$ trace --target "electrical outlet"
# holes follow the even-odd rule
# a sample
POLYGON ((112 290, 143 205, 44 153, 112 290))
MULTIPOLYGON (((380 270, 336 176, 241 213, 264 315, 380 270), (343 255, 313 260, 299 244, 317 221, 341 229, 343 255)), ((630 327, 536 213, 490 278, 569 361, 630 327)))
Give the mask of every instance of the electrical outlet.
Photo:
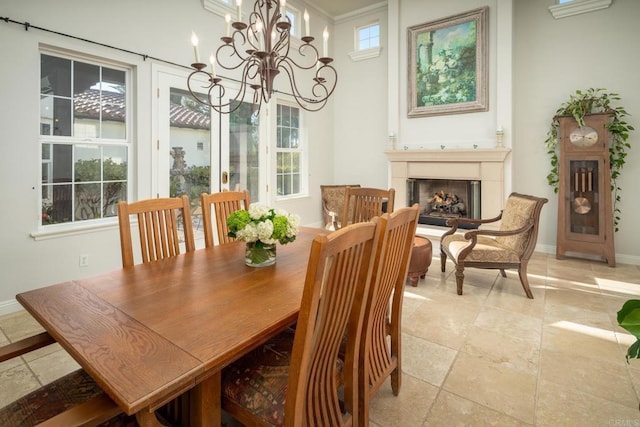
POLYGON ((82 267, 88 267, 89 265, 89 255, 87 254, 81 254, 79 257, 79 266, 82 267))

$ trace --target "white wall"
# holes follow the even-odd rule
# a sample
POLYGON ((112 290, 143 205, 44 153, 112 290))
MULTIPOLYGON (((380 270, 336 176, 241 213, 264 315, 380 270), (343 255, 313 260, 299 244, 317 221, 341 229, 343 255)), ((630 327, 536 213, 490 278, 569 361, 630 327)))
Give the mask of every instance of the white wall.
MULTIPOLYGON (((17 309, 14 297, 18 293, 62 281, 93 275, 121 267, 120 248, 116 220, 109 226, 35 241, 30 234, 38 231, 40 216, 39 198, 40 152, 38 141, 39 117, 40 45, 48 45, 133 66, 135 127, 133 137, 134 147, 132 159, 134 179, 131 196, 135 199, 152 197, 152 133, 152 97, 154 93, 152 67, 154 60, 34 29, 27 31, 21 26, 0 20, 0 97, 2 104, 0 115, 1 142, 0 155, 0 192, 4 205, 0 212, 0 222, 3 226, 0 254, 0 314, 17 309), (79 268, 79 254, 89 254, 89 267, 79 268)), ((151 56, 178 64, 190 64, 193 60, 190 38, 192 29, 198 33, 204 53, 207 46, 217 46, 224 29, 224 18, 203 9, 201 0, 176 1, 168 0, 141 1, 113 0, 107 6, 82 0, 67 0, 53 4, 45 0, 3 0, 0 15, 11 19, 151 56)), ((333 106, 331 100, 325 110, 305 115, 310 162, 309 176, 310 196, 284 202, 277 205, 301 215, 303 224, 319 224, 321 219, 319 185, 332 179, 332 173, 324 168, 332 160, 333 106)), ((322 29, 328 21, 311 8, 312 34, 320 42, 322 29)))
POLYGON ((387 42, 387 15, 385 6, 358 16, 341 18, 336 22, 334 43, 336 63, 339 73, 338 87, 335 96, 334 136, 335 153, 332 165, 334 180, 323 184, 359 184, 363 186, 380 187, 388 187, 387 159, 383 152, 388 148, 387 117, 388 119, 387 61, 389 49, 387 42), (380 56, 360 61, 353 61, 348 54, 354 52, 354 28, 375 22, 379 22, 381 33, 381 47, 380 56))
MULTIPOLYGON (((397 148, 406 147, 410 149, 431 149, 438 148, 442 145, 449 148, 471 148, 474 144, 480 147, 495 147, 495 134, 497 126, 497 66, 498 61, 497 40, 497 1, 477 0, 460 0, 453 2, 438 1, 398 0, 400 8, 400 22, 399 26, 400 54, 399 58, 400 68, 398 85, 399 101, 399 123, 397 148), (408 108, 407 94, 408 90, 408 27, 418 25, 483 7, 489 5, 488 30, 488 78, 489 92, 488 97, 489 111, 413 118, 407 118, 408 108)), ((510 61, 510 52, 506 51, 501 57, 502 61, 510 61)), ((503 127, 508 128, 509 124, 501 123, 503 127)))
POLYGON ((617 0, 607 9, 555 20, 547 9, 554 0, 536 1, 516 0, 514 10, 514 114, 515 118, 514 157, 514 190, 547 197, 550 201, 543 209, 542 213, 539 243, 554 254, 557 228, 557 196, 547 184, 545 178, 550 168, 544 142, 554 112, 576 89, 603 88, 621 95, 621 104, 631 116, 627 121, 636 128, 629 138, 631 146, 619 183, 622 189, 620 208, 622 212, 619 232, 614 234, 617 262, 640 264, 640 223, 637 219, 640 211, 640 193, 637 188, 640 181, 640 81, 637 71, 640 67, 640 57, 637 53, 640 40, 638 21, 640 17, 640 2, 633 0, 617 0))
MULTIPOLYGON (((388 186, 388 181, 381 182, 380 165, 384 155, 377 151, 388 147, 387 132, 397 133, 396 147, 433 148, 441 145, 470 147, 474 141, 489 146, 495 141, 495 128, 501 124, 505 129, 505 145, 513 150, 507 164, 505 192, 516 191, 546 197, 551 201, 543 208, 538 249, 555 254, 557 211, 557 197, 546 183, 549 163, 544 147, 545 135, 554 112, 577 88, 602 87, 622 95, 621 103, 632 116, 626 120, 640 131, 640 80, 636 76, 640 61, 635 48, 640 42, 637 19, 640 15, 640 2, 633 0, 615 0, 608 9, 556 20, 547 9, 555 1, 507 0, 460 0, 453 2, 438 0, 388 0, 390 23, 382 29, 389 29, 387 42, 383 41, 383 51, 393 49, 388 56, 397 60, 388 64, 388 92, 376 90, 386 73, 374 61, 364 61, 366 68, 360 63, 345 62, 340 69, 340 84, 348 86, 348 91, 338 93, 335 113, 336 147, 334 166, 335 183, 359 182, 365 185, 388 186), (407 27, 485 6, 489 5, 489 108, 487 112, 407 119, 407 27), (384 107, 379 105, 386 98, 388 103, 385 117, 384 107)), ((635 188, 640 180, 640 150, 637 146, 640 136, 637 129, 628 140, 632 146, 619 182, 622 188, 620 232, 615 234, 617 262, 640 264, 640 225, 634 218, 640 210, 640 195, 635 188)), ((336 32, 342 45, 336 49, 345 53, 351 49, 352 28, 365 17, 336 23, 336 32)))

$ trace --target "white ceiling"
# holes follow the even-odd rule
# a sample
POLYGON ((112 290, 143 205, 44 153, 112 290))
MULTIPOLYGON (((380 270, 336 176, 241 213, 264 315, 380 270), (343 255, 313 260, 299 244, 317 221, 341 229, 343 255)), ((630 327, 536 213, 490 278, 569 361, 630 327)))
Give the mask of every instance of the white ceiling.
POLYGON ((341 15, 376 4, 381 3, 381 0, 308 0, 308 3, 327 13, 331 16, 334 17, 341 15))

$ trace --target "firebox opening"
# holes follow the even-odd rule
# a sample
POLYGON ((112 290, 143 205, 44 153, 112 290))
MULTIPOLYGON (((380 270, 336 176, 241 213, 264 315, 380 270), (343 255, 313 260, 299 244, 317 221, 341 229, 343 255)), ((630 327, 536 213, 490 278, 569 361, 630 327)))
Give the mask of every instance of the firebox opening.
MULTIPOLYGON (((479 180, 422 179, 407 179, 407 186, 409 205, 418 203, 420 207, 420 224, 445 226, 448 218, 466 218, 481 219, 480 207, 481 186, 479 180)), ((477 228, 477 225, 466 223, 460 223, 459 228, 472 229, 477 228)))

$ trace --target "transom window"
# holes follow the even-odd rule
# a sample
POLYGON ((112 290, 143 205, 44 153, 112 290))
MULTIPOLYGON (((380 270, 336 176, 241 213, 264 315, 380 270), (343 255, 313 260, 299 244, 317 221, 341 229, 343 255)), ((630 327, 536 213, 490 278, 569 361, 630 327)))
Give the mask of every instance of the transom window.
POLYGON ((356 38, 357 50, 364 50, 379 47, 380 45, 380 27, 378 23, 373 24, 357 28, 356 31, 356 38))
POLYGON ((277 122, 276 126, 277 132, 276 157, 277 165, 276 169, 277 185, 277 196, 286 196, 299 194, 303 192, 302 171, 302 145, 300 139, 300 108, 279 104, 277 106, 277 122))
POLYGON ((117 202, 127 198, 129 143, 127 136, 127 70, 46 53, 41 53, 41 73, 40 118, 42 225, 67 223, 104 218, 117 215, 117 202))

